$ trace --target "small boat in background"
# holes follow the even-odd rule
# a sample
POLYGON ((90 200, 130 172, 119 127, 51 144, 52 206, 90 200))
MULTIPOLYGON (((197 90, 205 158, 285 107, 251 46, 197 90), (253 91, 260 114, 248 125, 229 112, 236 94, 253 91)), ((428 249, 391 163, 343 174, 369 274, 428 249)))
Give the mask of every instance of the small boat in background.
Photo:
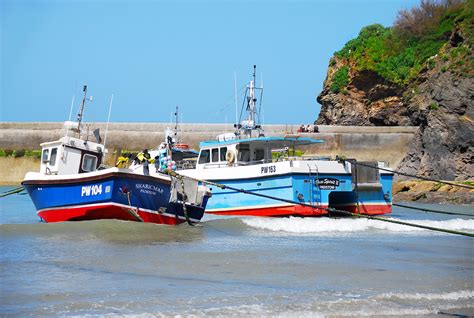
POLYGON ((174 129, 168 128, 165 131, 165 140, 154 150, 153 154, 157 160, 162 160, 164 156, 168 155, 172 160, 178 169, 192 168, 196 166, 196 161, 198 157, 199 152, 193 149, 191 149, 189 145, 181 140, 178 135, 179 130, 178 123, 178 106, 176 106, 176 110, 174 114, 176 120, 174 129))
POLYGON ((97 130, 91 135, 88 128, 84 133, 82 122, 82 115, 87 98, 87 86, 83 86, 84 95, 78 116, 78 122, 65 122, 65 136, 56 141, 41 143, 42 153, 40 171, 27 173, 22 183, 31 197, 40 218, 46 222, 74 221, 108 219, 112 219, 163 224, 179 224, 185 222, 192 224, 201 220, 210 194, 208 188, 190 180, 179 180, 160 172, 151 174, 145 169, 107 168, 103 166, 106 149, 97 130), (96 141, 89 140, 94 136, 96 141))

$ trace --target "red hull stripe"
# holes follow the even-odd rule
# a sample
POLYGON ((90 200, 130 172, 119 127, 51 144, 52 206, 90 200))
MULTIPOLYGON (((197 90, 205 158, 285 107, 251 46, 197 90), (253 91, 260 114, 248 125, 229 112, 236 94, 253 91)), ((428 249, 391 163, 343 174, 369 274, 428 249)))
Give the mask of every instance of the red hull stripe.
MULTIPOLYGON (((206 213, 220 215, 256 216, 269 217, 298 216, 322 216, 328 214, 327 205, 320 205, 322 209, 314 208, 298 205, 294 205, 292 206, 288 206, 272 207, 239 209, 231 210, 232 209, 206 211, 206 213)), ((377 215, 391 213, 393 207, 389 204, 380 204, 368 205, 360 204, 360 213, 367 215, 377 215)), ((348 205, 340 205, 335 208, 347 211, 353 213, 358 213, 357 205, 353 204, 348 205)))
MULTIPOLYGON (((44 221, 48 222, 77 221, 88 220, 113 219, 142 222, 135 215, 136 212, 144 222, 149 222, 153 223, 174 225, 182 223, 186 221, 184 217, 180 216, 177 219, 175 215, 167 213, 158 213, 158 212, 139 208, 138 213, 136 208, 125 205, 112 203, 102 203, 102 204, 80 205, 82 206, 64 207, 39 210, 37 213, 44 221)), ((190 219, 194 222, 198 222, 199 220, 190 219)))
MULTIPOLYGON (((361 214, 370 215, 378 215, 387 214, 392 212, 392 205, 390 204, 361 204, 359 205, 361 214)), ((359 212, 356 204, 344 204, 346 205, 341 205, 333 206, 337 209, 345 210, 346 211, 357 214, 359 212)))
MULTIPOLYGON (((326 210, 297 205, 292 205, 288 206, 278 206, 274 207, 254 208, 241 209, 231 210, 228 209, 224 210, 220 210, 206 211, 206 213, 221 215, 228 215, 251 216, 276 217, 291 216, 320 216, 328 214, 326 210)), ((320 206, 324 208, 327 208, 327 206, 320 206)))

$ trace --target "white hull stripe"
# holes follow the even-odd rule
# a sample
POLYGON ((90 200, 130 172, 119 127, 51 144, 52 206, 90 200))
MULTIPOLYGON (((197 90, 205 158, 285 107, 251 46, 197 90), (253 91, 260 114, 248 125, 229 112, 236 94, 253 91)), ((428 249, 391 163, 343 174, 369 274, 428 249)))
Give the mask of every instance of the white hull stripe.
MULTIPOLYGON (((105 206, 109 206, 111 205, 127 209, 136 209, 136 207, 131 206, 123 204, 112 202, 107 203, 87 204, 81 205, 67 206, 42 209, 37 211, 37 215, 38 214, 44 211, 61 210, 71 208, 96 207, 105 206)), ((156 211, 148 209, 140 208, 140 212, 144 212, 152 214, 161 215, 163 216, 176 218, 176 214, 166 213, 167 212, 160 213, 156 211)), ((192 219, 194 218, 188 218, 192 221, 194 222, 198 222, 201 220, 192 219)), ((185 220, 187 219, 183 216, 178 216, 179 219, 185 220)))

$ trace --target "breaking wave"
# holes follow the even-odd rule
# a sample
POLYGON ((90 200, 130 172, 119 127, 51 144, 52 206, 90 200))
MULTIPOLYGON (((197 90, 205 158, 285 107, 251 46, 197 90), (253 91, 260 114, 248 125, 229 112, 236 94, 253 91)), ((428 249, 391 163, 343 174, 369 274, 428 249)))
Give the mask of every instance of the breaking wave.
POLYGON ((382 299, 390 299, 413 300, 457 300, 470 299, 474 299, 474 291, 470 290, 464 290, 460 291, 451 292, 443 293, 416 293, 412 294, 408 293, 391 293, 381 294, 375 298, 382 299))
MULTIPOLYGON (((305 218, 291 217, 289 218, 250 218, 242 219, 243 222, 250 227, 278 232, 284 232, 301 234, 322 233, 346 233, 361 232, 373 230, 380 230, 394 232, 427 232, 427 230, 404 225, 366 219, 342 219, 320 218, 305 218)), ((450 230, 474 232, 474 220, 470 219, 454 219, 438 221, 432 220, 402 220, 391 218, 394 220, 426 226, 441 228, 450 230)))

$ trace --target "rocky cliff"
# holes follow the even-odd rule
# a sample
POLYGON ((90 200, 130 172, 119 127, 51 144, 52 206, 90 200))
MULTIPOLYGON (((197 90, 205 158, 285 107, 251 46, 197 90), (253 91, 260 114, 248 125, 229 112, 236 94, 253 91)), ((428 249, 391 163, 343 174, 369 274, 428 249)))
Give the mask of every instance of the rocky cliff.
POLYGON ((362 125, 388 126, 393 125, 410 125, 419 126, 419 132, 415 137, 398 169, 407 173, 449 180, 474 179, 474 81, 473 36, 474 32, 473 1, 459 4, 454 9, 445 11, 443 17, 421 37, 413 38, 405 42, 397 38, 396 30, 375 25, 364 28, 358 38, 351 41, 330 60, 328 71, 323 90, 317 99, 322 105, 317 124, 362 125))

